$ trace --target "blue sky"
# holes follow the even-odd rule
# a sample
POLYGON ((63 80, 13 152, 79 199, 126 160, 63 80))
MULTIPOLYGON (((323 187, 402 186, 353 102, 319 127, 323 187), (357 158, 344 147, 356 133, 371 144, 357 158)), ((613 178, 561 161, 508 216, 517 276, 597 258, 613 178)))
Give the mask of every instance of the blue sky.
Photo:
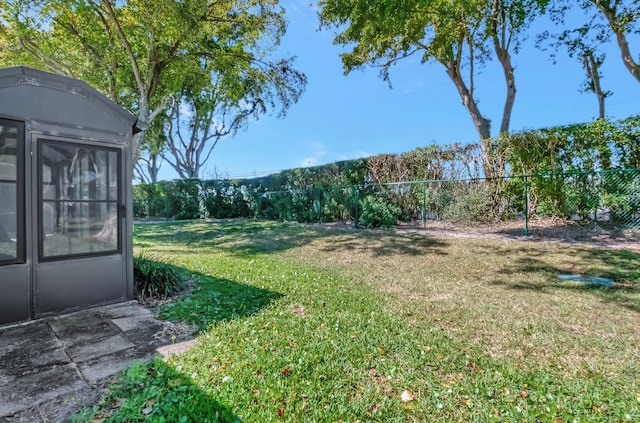
MULTIPOLYGON (((316 13, 307 0, 285 0, 280 3, 286 9, 289 26, 279 50, 280 54, 296 55, 297 68, 308 76, 307 89, 298 103, 291 107, 284 119, 267 115, 249 125, 234 137, 220 140, 201 176, 204 180, 215 176, 236 178, 260 176, 280 170, 316 165, 384 153, 400 153, 426 145, 476 142, 478 137, 468 113, 461 103, 456 89, 439 63, 420 64, 418 57, 406 59, 391 69, 392 90, 379 76, 377 68, 369 68, 344 76, 339 55, 344 49, 333 44, 334 30, 319 31, 316 13)), ((534 48, 531 38, 515 58, 517 95, 511 122, 511 131, 588 121, 598 116, 596 95, 578 92, 583 80, 583 70, 577 60, 562 57, 554 66, 547 53, 534 48)), ((602 87, 615 93, 607 99, 606 115, 614 119, 627 117, 640 112, 640 85, 623 66, 617 45, 606 45, 607 59, 603 68, 602 87)), ((488 63, 476 80, 476 94, 481 112, 493 122, 492 129, 495 136, 501 118, 505 92, 501 70, 496 63, 488 63)), ((160 172, 160 179, 172 179, 177 177, 168 164, 164 164, 160 172)), ((632 52, 637 56, 640 51, 640 36, 631 41, 632 52)), ((544 28, 545 24, 541 21, 537 27, 544 28)))

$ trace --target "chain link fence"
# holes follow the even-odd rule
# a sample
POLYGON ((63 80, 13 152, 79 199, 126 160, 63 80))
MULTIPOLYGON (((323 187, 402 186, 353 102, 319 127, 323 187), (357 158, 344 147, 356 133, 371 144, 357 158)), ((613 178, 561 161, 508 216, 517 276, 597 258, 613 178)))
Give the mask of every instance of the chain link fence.
POLYGON ((365 226, 391 226, 393 221, 421 223, 423 228, 428 229, 431 223, 446 223, 450 226, 487 226, 493 228, 496 224, 522 222, 522 232, 528 236, 530 222, 552 219, 556 225, 562 222, 586 225, 591 224, 608 227, 640 229, 640 168, 594 172, 580 172, 557 174, 543 174, 494 179, 442 180, 418 181, 358 186, 360 211, 354 220, 365 226), (382 223, 376 216, 388 217, 382 223))
POLYGON ((595 172, 551 173, 494 179, 432 180, 334 187, 291 189, 275 191, 259 186, 242 185, 242 181, 180 181, 134 187, 134 216, 138 219, 250 218, 305 222, 346 222, 357 226, 374 227, 406 226, 425 229, 467 227, 495 229, 496 225, 505 227, 511 233, 530 234, 530 224, 552 219, 555 225, 576 225, 620 229, 640 229, 640 169, 621 169, 595 172))

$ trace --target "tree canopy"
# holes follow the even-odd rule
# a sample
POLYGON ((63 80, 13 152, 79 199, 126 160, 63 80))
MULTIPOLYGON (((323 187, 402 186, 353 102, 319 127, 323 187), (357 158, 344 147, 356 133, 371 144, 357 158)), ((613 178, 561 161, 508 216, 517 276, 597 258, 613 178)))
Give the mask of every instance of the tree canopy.
POLYGON ((565 48, 569 56, 577 58, 584 68, 586 77, 581 91, 594 93, 598 99, 599 109, 599 118, 605 118, 605 99, 614 93, 604 89, 601 85, 602 74, 601 68, 607 56, 604 50, 606 44, 615 39, 624 66, 636 80, 640 83, 640 57, 634 58, 630 44, 630 38, 640 34, 640 0, 554 0, 549 8, 551 20, 557 24, 559 30, 549 29, 538 35, 538 46, 544 48, 551 47, 551 56, 555 60, 558 49, 565 48))
POLYGON ((493 57, 501 63, 506 86, 505 102, 499 132, 508 131, 516 92, 514 68, 511 62, 512 55, 518 51, 524 31, 532 21, 547 5, 547 0, 322 0, 319 4, 321 9, 319 15, 322 27, 336 28, 340 31, 335 38, 335 43, 351 47, 351 51, 341 54, 345 72, 367 65, 380 67, 383 78, 388 80, 391 66, 399 60, 415 55, 420 55, 422 63, 434 61, 444 66, 447 74, 458 90, 462 103, 469 113, 483 145, 485 160, 485 171, 489 176, 500 172, 500 165, 493 162, 487 141, 491 136, 491 120, 481 113, 475 94, 475 79, 478 68, 493 57))
POLYGON ((629 36, 640 34, 640 0, 582 0, 581 7, 588 10, 594 8, 601 13, 614 36, 619 49, 623 64, 636 80, 640 83, 640 55, 637 60, 633 55, 629 43, 629 36))
MULTIPOLYGON (((0 2, 2 41, 8 47, 0 60, 0 65, 24 64, 83 79, 138 115, 140 126, 147 127, 182 96, 184 87, 193 85, 193 79, 196 75, 203 90, 215 80, 230 102, 239 103, 248 95, 264 111, 279 105, 281 113, 298 100, 306 84, 305 76, 293 68, 294 57, 270 58, 286 29, 284 13, 275 0, 237 0, 226 2, 210 2, 206 0, 173 1, 169 0, 16 0, 11 2, 0 2)), ((139 155, 139 142, 144 140, 138 136, 134 150, 139 155)))

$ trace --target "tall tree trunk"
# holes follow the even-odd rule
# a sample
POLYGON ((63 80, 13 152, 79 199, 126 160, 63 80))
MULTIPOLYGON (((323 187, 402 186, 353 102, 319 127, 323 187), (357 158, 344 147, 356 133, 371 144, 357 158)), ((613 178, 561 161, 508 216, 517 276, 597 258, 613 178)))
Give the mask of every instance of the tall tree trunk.
POLYGON ((447 69, 447 73, 455 85, 461 98, 461 102, 468 111, 472 119, 473 123, 480 138, 483 163, 485 177, 490 178, 494 177, 496 172, 493 163, 493 152, 490 129, 491 127, 491 121, 483 116, 480 111, 477 103, 473 97, 464 80, 458 71, 458 67, 452 62, 443 63, 447 69))
POLYGON ((507 89, 500 129, 501 134, 509 131, 511 115, 515 101, 516 93, 516 88, 514 70, 511 61, 510 47, 511 41, 511 35, 507 26, 508 24, 506 15, 505 6, 500 0, 493 0, 492 5, 492 17, 490 21, 491 35, 496 55, 502 67, 505 79, 507 89))
MULTIPOLYGON (((509 133, 510 124, 510 120, 513 108, 515 102, 516 92, 514 69, 511 62, 511 56, 507 48, 503 48, 499 43, 496 37, 494 37, 494 45, 497 56, 502 66, 507 89, 500 129, 500 134, 509 133)), ((500 177, 504 176, 505 170, 505 165, 502 157, 494 151, 493 146, 491 146, 491 157, 493 173, 492 177, 500 177)))
POLYGON ((159 167, 160 167, 157 162, 158 162, 158 154, 152 154, 150 159, 150 163, 148 167, 148 171, 150 180, 154 183, 158 182, 158 177, 159 167))
MULTIPOLYGON (((515 80, 515 75, 510 53, 513 31, 510 25, 508 6, 501 0, 493 0, 491 7, 491 17, 489 24, 494 50, 502 68, 506 85, 506 94, 500 128, 500 134, 504 134, 509 132, 511 117, 517 92, 515 80)), ((490 158, 492 163, 493 177, 500 177, 504 176, 505 170, 505 164, 502 157, 496 153, 492 145, 490 150, 492 154, 490 158)), ((499 195, 498 191, 494 196, 497 203, 499 195)), ((496 190, 501 189, 496 186, 496 190)))
POLYGON ((507 90, 503 111, 503 113, 500 128, 500 133, 509 132, 510 120, 516 96, 516 88, 514 70, 511 61, 511 56, 508 50, 501 47, 496 40, 494 46, 499 62, 501 63, 505 79, 507 90))
POLYGON ((603 92, 600 83, 600 73, 599 69, 602 63, 595 58, 592 52, 588 51, 584 53, 584 65, 589 82, 590 80, 589 89, 597 96, 599 108, 599 118, 601 119, 605 118, 605 100, 608 94, 607 92, 603 92))
POLYGON ((616 15, 615 7, 610 6, 609 2, 604 2, 600 0, 590 0, 603 14, 607 20, 610 27, 616 36, 616 40, 620 50, 622 59, 625 66, 640 84, 640 64, 635 62, 631 53, 626 35, 620 21, 619 22, 620 17, 616 15))

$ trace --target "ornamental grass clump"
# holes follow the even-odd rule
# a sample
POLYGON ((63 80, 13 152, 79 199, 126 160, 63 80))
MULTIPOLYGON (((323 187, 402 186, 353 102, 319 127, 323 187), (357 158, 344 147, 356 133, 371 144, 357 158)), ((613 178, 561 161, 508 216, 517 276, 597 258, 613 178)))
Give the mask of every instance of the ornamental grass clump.
POLYGON ((178 292, 184 286, 184 275, 174 266, 143 255, 134 256, 134 283, 136 294, 139 298, 144 299, 153 297, 165 298, 178 292))

